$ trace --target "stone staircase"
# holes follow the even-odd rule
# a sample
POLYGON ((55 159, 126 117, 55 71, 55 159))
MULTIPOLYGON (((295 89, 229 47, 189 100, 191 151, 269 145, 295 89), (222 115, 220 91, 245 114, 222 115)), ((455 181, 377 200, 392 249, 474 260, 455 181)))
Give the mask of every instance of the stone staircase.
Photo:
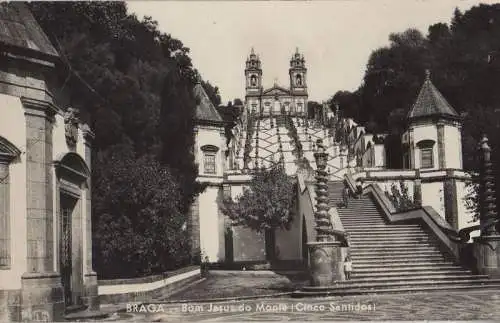
POLYGON ((440 251, 438 242, 434 240, 433 236, 417 223, 399 224, 391 224, 387 223, 376 205, 370 197, 364 196, 358 199, 350 198, 348 208, 341 207, 343 182, 329 182, 330 203, 332 207, 336 206, 344 228, 350 235, 350 254, 353 265, 352 280, 339 282, 329 287, 309 287, 301 291, 302 296, 349 295, 349 294, 423 292, 437 290, 496 289, 500 288, 500 279, 490 279, 485 275, 477 275, 455 263, 445 254, 440 251))

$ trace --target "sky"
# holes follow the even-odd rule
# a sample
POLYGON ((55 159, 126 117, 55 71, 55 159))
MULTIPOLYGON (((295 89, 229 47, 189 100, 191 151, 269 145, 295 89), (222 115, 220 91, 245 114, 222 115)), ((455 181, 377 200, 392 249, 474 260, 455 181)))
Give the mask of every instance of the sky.
POLYGON ((139 18, 150 16, 159 23, 159 29, 182 41, 185 46, 189 48, 194 67, 198 69, 204 79, 219 87, 223 103, 239 98, 244 99, 245 83, 244 73, 245 61, 253 46, 262 61, 264 87, 271 87, 275 81, 285 87, 289 86, 288 68, 291 56, 298 46, 306 61, 309 98, 320 102, 327 99, 340 90, 354 91, 360 85, 370 53, 375 49, 389 44, 388 38, 390 33, 403 31, 409 28, 416 28, 426 34, 429 26, 438 22, 449 23, 456 6, 463 12, 480 3, 493 3, 497 1, 447 0, 409 0, 265 1, 131 1, 127 2, 129 13, 135 13, 139 18))

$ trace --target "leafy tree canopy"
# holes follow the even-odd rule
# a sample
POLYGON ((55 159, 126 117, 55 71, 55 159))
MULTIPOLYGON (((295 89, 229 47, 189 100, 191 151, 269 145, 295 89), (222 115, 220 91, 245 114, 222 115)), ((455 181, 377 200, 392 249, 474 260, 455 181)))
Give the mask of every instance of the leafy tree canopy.
POLYGON ((248 187, 236 202, 229 197, 225 197, 220 206, 223 213, 233 220, 235 225, 245 225, 258 232, 264 232, 269 229, 288 228, 293 218, 293 210, 295 197, 294 190, 294 183, 292 179, 288 177, 282 167, 275 167, 269 170, 258 170, 255 174, 248 187))

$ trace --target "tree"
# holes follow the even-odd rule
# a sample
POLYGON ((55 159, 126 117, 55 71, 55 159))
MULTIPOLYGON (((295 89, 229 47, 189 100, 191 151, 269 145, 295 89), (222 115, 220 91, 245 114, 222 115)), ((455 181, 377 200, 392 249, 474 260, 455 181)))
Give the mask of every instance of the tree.
MULTIPOLYGON (((139 18, 128 13, 125 2, 29 2, 28 6, 44 31, 59 52, 64 68, 59 69, 59 87, 55 87, 54 95, 65 91, 72 106, 79 109, 84 121, 88 123, 96 135, 92 149, 92 212, 94 249, 94 260, 98 274, 128 277, 158 272, 185 264, 190 249, 186 240, 186 233, 178 226, 185 222, 193 198, 204 188, 196 183, 197 171, 193 152, 194 146, 193 121, 196 105, 192 91, 197 77, 189 55, 189 50, 182 42, 159 30, 157 22, 150 17, 139 18)), ((209 85, 209 95, 217 97, 217 87, 209 85)))
POLYGON ((95 196, 93 200, 94 211, 97 216, 94 220, 94 261, 101 277, 111 278, 122 277, 134 277, 159 273, 188 264, 191 259, 186 251, 189 247, 188 232, 183 229, 186 219, 181 212, 181 197, 179 187, 169 168, 162 166, 156 161, 147 157, 135 158, 127 146, 117 146, 107 152, 99 153, 96 157, 96 186, 102 188, 100 196, 95 196))
MULTIPOLYGON (((258 170, 254 175, 250 183, 248 188, 245 188, 243 194, 234 202, 231 197, 225 197, 220 204, 221 211, 233 221, 234 225, 244 225, 258 232, 265 232, 272 242, 274 239, 274 233, 276 229, 288 229, 294 217, 294 203, 296 196, 294 193, 294 183, 292 179, 287 176, 283 168, 278 166, 267 170, 258 170)), ((269 252, 273 253, 274 247, 269 252)))

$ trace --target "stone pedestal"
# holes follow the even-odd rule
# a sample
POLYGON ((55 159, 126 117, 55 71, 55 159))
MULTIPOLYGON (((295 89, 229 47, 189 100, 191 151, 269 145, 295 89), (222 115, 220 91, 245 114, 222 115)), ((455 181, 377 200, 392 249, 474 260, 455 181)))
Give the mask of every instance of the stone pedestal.
POLYGON ((65 308, 62 283, 60 275, 56 273, 26 273, 22 275, 21 306, 21 321, 63 321, 63 317, 65 308))
POLYGON ((97 275, 94 271, 84 275, 84 293, 82 298, 83 302, 88 308, 89 310, 96 311, 100 310, 100 303, 98 293, 98 284, 97 275))
POLYGON ((484 236, 474 238, 474 255, 477 261, 477 265, 478 273, 487 275, 491 278, 500 278, 500 235, 496 235, 484 236))
POLYGON ((307 243, 309 249, 311 286, 327 286, 332 285, 334 281, 338 281, 342 280, 342 262, 341 243, 338 241, 328 241, 326 242, 313 242, 307 243))

